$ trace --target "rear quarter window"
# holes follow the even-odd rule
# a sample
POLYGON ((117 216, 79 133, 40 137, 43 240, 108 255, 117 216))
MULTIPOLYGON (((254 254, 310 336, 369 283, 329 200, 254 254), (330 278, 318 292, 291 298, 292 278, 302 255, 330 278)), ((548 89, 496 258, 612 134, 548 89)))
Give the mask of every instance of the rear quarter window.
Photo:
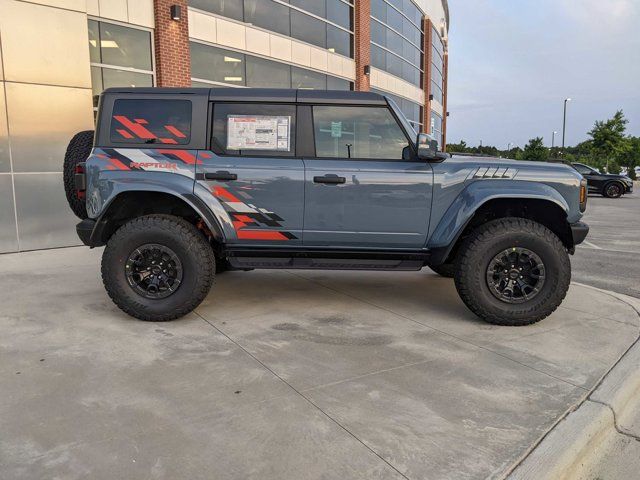
POLYGON ((112 143, 131 144, 149 144, 184 145, 189 144, 191 135, 192 102, 187 100, 127 99, 118 99, 114 103, 110 126, 110 139, 112 143))

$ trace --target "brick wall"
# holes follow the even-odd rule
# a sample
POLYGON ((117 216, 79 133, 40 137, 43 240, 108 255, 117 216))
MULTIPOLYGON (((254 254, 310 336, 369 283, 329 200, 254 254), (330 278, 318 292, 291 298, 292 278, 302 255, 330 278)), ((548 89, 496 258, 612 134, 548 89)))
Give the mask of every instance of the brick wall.
POLYGON ((154 10, 155 22, 154 41, 156 68, 156 82, 158 87, 187 87, 191 85, 190 59, 188 25, 187 0, 154 0, 154 10), (171 19, 170 10, 171 5, 179 5, 181 9, 181 19, 177 21, 171 19))
POLYGON ((354 32, 355 36, 354 45, 354 56, 356 67, 355 90, 360 91, 369 91, 370 87, 370 77, 364 74, 364 67, 370 65, 371 60, 370 27, 370 0, 355 0, 354 11, 354 32))
POLYGON ((433 32, 431 19, 423 16, 423 28, 424 32, 423 41, 424 60, 423 71, 423 89, 425 97, 425 101, 423 109, 423 131, 426 133, 431 134, 431 119, 430 102, 429 98, 431 94, 432 62, 432 38, 433 32))

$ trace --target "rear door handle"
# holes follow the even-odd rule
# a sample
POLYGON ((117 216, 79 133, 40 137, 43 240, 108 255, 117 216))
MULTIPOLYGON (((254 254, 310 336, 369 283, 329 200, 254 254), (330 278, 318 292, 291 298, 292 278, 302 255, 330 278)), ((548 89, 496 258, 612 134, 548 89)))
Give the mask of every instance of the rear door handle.
POLYGON ((231 173, 227 171, 218 171, 214 172, 208 172, 204 174, 205 180, 226 181, 232 181, 237 180, 237 174, 231 173))
POLYGON ((314 176, 313 180, 315 184, 316 183, 333 184, 342 184, 346 183, 346 177, 340 177, 336 175, 332 174, 328 174, 323 176, 314 176))

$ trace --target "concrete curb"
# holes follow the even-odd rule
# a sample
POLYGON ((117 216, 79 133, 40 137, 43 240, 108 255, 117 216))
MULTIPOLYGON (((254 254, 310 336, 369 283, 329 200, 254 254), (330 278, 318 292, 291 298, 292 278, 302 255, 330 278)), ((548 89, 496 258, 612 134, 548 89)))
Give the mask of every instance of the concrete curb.
MULTIPOLYGON (((511 480, 572 479, 590 478, 589 473, 605 452, 611 440, 618 434, 628 435, 638 439, 639 432, 632 432, 630 426, 634 417, 640 412, 640 331, 639 335, 611 369, 607 372, 581 404, 553 427, 541 441, 512 471, 507 478, 511 480)), ((613 292, 574 282, 574 284, 592 289, 612 296, 631 306, 640 317, 640 300, 613 292)))

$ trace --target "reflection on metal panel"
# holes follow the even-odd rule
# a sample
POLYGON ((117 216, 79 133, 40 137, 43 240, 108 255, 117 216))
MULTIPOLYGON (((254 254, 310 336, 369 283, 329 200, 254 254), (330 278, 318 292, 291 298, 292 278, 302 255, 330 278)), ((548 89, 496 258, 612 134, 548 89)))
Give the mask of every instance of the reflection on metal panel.
POLYGON ((87 46, 87 22, 85 13, 71 11, 23 2, 0 0, 0 29, 2 36, 3 59, 5 79, 12 81, 90 88, 89 54, 87 46))
POLYGON ((64 191, 61 172, 60 174, 21 174, 13 176, 15 184, 18 224, 21 250, 26 250, 75 245, 80 243, 75 231, 75 226, 79 221, 72 213, 68 206, 64 191))
POLYGON ((83 12, 87 11, 86 10, 86 0, 28 0, 32 3, 45 5, 54 7, 63 8, 69 10, 75 10, 83 12))
POLYGON ((85 89, 11 83, 6 84, 9 127, 11 134, 11 146, 14 172, 26 172, 61 171, 66 147, 73 135, 79 131, 93 129, 93 124, 91 90, 85 89))
POLYGON ((9 172, 10 170, 8 135, 6 117, 6 106, 4 90, 4 82, 0 82, 0 172, 9 172))
POLYGON ((5 174, 0 176, 0 253, 4 253, 8 252, 17 251, 18 247, 15 222, 14 206, 11 179, 11 175, 5 174))

